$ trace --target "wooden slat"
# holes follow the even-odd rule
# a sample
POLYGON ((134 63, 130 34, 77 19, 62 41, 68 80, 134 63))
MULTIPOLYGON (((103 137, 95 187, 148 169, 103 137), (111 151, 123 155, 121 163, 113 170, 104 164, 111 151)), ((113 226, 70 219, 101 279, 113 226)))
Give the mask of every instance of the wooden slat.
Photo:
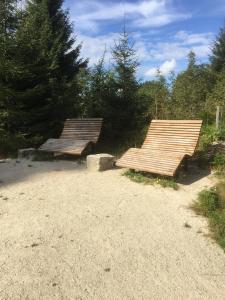
POLYGON ((81 155, 83 151, 89 143, 88 141, 77 141, 66 139, 48 139, 45 144, 42 145, 39 149, 39 150, 49 152, 54 152, 72 154, 81 155))
POLYGON ((184 156, 185 155, 181 154, 176 156, 169 156, 167 152, 167 157, 161 155, 154 156, 152 152, 151 154, 153 155, 148 155, 145 150, 141 149, 130 148, 121 159, 117 161, 117 166, 125 167, 143 171, 160 174, 170 176, 174 176, 175 173, 180 163, 184 156))
POLYGON ((63 131, 60 138, 65 139, 86 140, 88 140, 94 143, 96 143, 98 140, 100 134, 102 123, 102 119, 92 119, 88 118, 90 119, 70 119, 66 120, 63 131))
POLYGON ((157 123, 164 124, 168 123, 169 124, 200 124, 200 125, 202 124, 202 120, 153 120, 152 119, 151 124, 157 123))
POLYGON ((170 148, 172 151, 171 147, 178 148, 182 151, 183 149, 184 154, 191 155, 194 153, 199 137, 202 121, 200 120, 153 120, 149 129, 144 143, 142 147, 143 149, 147 149, 153 147, 157 150, 157 148, 170 148))
POLYGON ((164 175, 173 176, 175 173, 181 162, 186 155, 191 155, 194 153, 199 137, 202 121, 200 120, 152 120, 145 140, 141 149, 130 148, 117 162, 117 166, 125 167, 164 175))
POLYGON ((49 139, 38 149, 42 151, 63 153, 80 155, 90 143, 96 143, 99 137, 102 125, 103 120, 99 118, 97 119, 90 118, 88 119, 68 119, 65 121, 64 128, 61 135, 59 139, 49 139))

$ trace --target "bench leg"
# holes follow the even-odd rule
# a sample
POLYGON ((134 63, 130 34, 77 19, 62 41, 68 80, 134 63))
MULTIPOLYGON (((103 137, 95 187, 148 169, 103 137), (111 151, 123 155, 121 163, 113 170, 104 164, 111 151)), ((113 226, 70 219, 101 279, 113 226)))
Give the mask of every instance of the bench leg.
POLYGON ((185 157, 184 160, 184 168, 185 172, 188 172, 188 164, 189 162, 188 157, 185 157))

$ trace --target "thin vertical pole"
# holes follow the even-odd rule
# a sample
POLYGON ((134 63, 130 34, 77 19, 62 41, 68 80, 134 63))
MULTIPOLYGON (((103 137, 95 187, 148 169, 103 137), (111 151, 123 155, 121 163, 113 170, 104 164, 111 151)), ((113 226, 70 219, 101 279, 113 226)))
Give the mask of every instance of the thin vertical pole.
POLYGON ((220 119, 219 121, 220 115, 220 106, 217 106, 216 113, 216 129, 219 129, 219 123, 220 119))

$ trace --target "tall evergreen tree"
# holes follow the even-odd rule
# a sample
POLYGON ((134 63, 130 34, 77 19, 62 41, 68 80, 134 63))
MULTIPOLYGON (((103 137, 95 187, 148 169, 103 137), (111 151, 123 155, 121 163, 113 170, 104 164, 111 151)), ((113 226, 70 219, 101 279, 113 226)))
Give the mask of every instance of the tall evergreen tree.
POLYGON ((77 95, 77 75, 81 69, 86 67, 87 61, 80 58, 80 53, 81 45, 74 46, 75 40, 72 36, 73 30, 71 23, 69 21, 68 12, 62 9, 63 0, 30 0, 27 5, 22 21, 16 35, 17 47, 17 64, 20 69, 20 75, 14 82, 14 86, 17 92, 17 103, 19 103, 20 109, 17 113, 16 123, 11 124, 29 137, 39 136, 45 138, 53 135, 57 135, 60 129, 62 121, 68 116, 76 114, 75 108, 77 95))
POLYGON ((104 115, 105 102, 108 95, 107 90, 108 72, 105 67, 105 56, 106 52, 105 51, 102 57, 101 57, 99 61, 92 69, 89 74, 89 92, 87 96, 86 102, 88 107, 88 113, 87 111, 88 116, 93 117, 103 117, 104 115))
POLYGON ((218 72, 225 68, 225 22, 223 28, 221 28, 217 37, 215 41, 212 49, 212 53, 210 58, 212 67, 216 72, 218 72))
POLYGON ((128 33, 124 31, 120 36, 119 40, 115 44, 112 50, 114 61, 114 69, 113 74, 114 79, 112 83, 115 87, 116 93, 115 97, 111 99, 111 103, 109 103, 108 116, 107 118, 114 124, 113 129, 115 137, 116 136, 120 135, 124 132, 134 129, 137 125, 138 121, 140 121, 142 116, 141 113, 141 105, 138 98, 138 88, 139 86, 136 78, 136 74, 138 63, 136 57, 136 53, 134 48, 132 44, 129 39, 128 33))

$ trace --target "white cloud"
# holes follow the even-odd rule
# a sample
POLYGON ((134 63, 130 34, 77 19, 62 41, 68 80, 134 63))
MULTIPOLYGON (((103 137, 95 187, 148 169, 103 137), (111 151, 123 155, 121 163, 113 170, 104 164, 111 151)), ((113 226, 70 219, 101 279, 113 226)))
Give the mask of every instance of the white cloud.
POLYGON ((206 33, 197 33, 195 34, 189 33, 185 31, 180 31, 176 33, 175 38, 179 41, 183 43, 185 45, 192 45, 196 44, 209 45, 212 40, 213 36, 214 35, 210 32, 206 33))
POLYGON ((162 42, 161 41, 154 43, 145 42, 145 53, 149 53, 148 58, 149 59, 161 61, 170 60, 176 57, 176 60, 181 60, 187 57, 188 53, 192 50, 195 52, 197 57, 201 59, 207 57, 210 53, 210 47, 212 43, 213 37, 212 33, 190 34, 184 31, 180 31, 172 38, 170 38, 170 41, 162 42))
POLYGON ((140 27, 161 27, 179 20, 183 20, 188 18, 191 16, 187 14, 169 14, 165 13, 160 15, 155 15, 154 17, 144 18, 140 18, 134 21, 134 25, 140 27))
POLYGON ((81 55, 85 58, 89 58, 89 61, 90 65, 96 64, 102 56, 105 50, 106 50, 105 58, 105 62, 108 63, 111 59, 111 48, 114 44, 114 41, 118 38, 118 34, 114 33, 110 33, 112 34, 98 36, 96 37, 92 37, 85 35, 79 35, 77 39, 78 43, 82 43, 81 55))
POLYGON ((153 67, 146 71, 145 76, 150 77, 156 76, 158 72, 159 71, 162 75, 166 76, 171 72, 175 70, 176 66, 176 61, 175 59, 171 59, 166 61, 158 68, 153 67))
MULTIPOLYGON (((168 37, 170 40, 170 42, 162 42, 155 37, 152 37, 153 41, 149 43, 149 40, 144 38, 140 33, 136 33, 132 36, 135 41, 135 48, 137 52, 137 56, 139 60, 143 66, 152 65, 152 62, 159 66, 166 61, 173 62, 175 57, 177 62, 186 59, 186 58, 191 49, 196 53, 197 57, 201 59, 206 59, 210 52, 210 46, 212 37, 210 33, 200 34, 189 34, 185 33, 185 35, 182 32, 182 37, 185 36, 185 43, 183 37, 181 41, 181 33, 179 32, 172 37, 168 37), (202 35, 211 37, 211 39, 206 40, 202 39, 202 35), (153 42, 155 38, 156 38, 156 42, 153 42), (199 39, 196 37, 199 36, 199 39)), ((110 33, 105 35, 91 36, 86 34, 82 34, 78 35, 78 42, 83 42, 82 52, 82 56, 86 58, 90 58, 90 66, 98 62, 106 48, 107 52, 105 57, 107 64, 111 59, 111 49, 114 44, 114 41, 117 40, 119 35, 115 33, 110 33)))
POLYGON ((165 61, 160 67, 160 72, 164 75, 168 75, 170 72, 175 70, 176 66, 176 61, 177 60, 173 59, 169 61, 165 61))
POLYGON ((80 30, 84 30, 97 32, 97 30, 101 28, 101 21, 110 21, 114 20, 123 19, 125 13, 128 22, 131 26, 140 27, 160 27, 171 23, 179 20, 186 19, 190 17, 190 13, 181 13, 177 11, 175 7, 172 6, 172 2, 167 0, 143 0, 136 3, 127 1, 123 3, 116 3, 112 1, 107 3, 98 0, 85 0, 78 2, 77 0, 75 5, 71 9, 71 15, 77 26, 80 30))

